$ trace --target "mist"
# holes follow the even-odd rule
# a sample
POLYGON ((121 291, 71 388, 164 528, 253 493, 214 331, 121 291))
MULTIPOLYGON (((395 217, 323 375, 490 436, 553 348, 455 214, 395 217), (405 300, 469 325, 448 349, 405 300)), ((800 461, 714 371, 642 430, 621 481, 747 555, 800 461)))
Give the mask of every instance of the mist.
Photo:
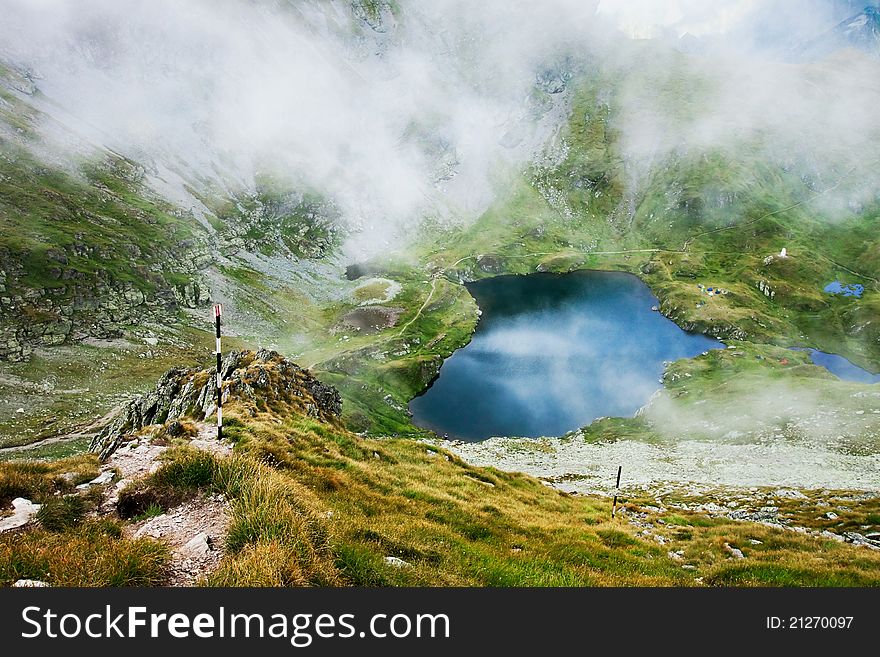
POLYGON ((719 150, 736 154, 745 142, 773 163, 798 165, 833 186, 850 169, 860 168, 859 183, 840 189, 840 206, 873 199, 878 182, 870 164, 880 157, 880 137, 872 109, 880 104, 880 67, 860 53, 844 52, 833 62, 792 63, 792 48, 819 36, 855 10, 850 2, 729 0, 714 3, 551 0, 539 3, 440 1, 430 3, 400 2, 398 11, 381 2, 375 15, 347 2, 208 0, 138 2, 134 0, 1 0, 0 60, 29 75, 39 92, 26 99, 43 113, 38 129, 45 142, 80 157, 113 150, 147 167, 147 181, 160 193, 199 216, 208 212, 190 189, 233 195, 253 191, 261 175, 273 175, 296 189, 313 190, 331 199, 354 235, 345 248, 352 258, 394 247, 426 217, 452 223, 471 221, 487 208, 509 176, 523 169, 560 129, 569 114, 569 74, 580 65, 605 68, 623 79, 614 103, 627 168, 635 186, 671 154, 719 150), (670 96, 669 83, 683 72, 693 83, 670 96), (535 104, 536 88, 545 101, 535 104))
POLYGON ((764 381, 759 390, 729 392, 723 400, 702 401, 686 403, 676 399, 666 391, 660 391, 639 414, 650 423, 653 429, 670 439, 690 438, 731 444, 752 443, 762 440, 786 440, 809 445, 818 445, 844 453, 857 454, 878 454, 876 438, 880 429, 880 392, 861 391, 835 396, 831 387, 807 387, 779 381, 764 381))
POLYGON ((359 19, 347 2, 252 2, 196 0, 188 3, 91 0, 73 5, 59 0, 5 0, 0 35, 0 57, 28 72, 41 92, 31 100, 47 117, 39 128, 45 138, 86 153, 90 148, 110 148, 146 166, 156 187, 175 201, 203 211, 185 188, 219 187, 230 192, 253 189, 257 175, 269 172, 301 188, 313 189, 332 198, 352 227, 360 228, 359 246, 379 248, 400 230, 429 215, 453 220, 478 213, 492 200, 491 175, 509 163, 526 161, 545 139, 546 132, 528 111, 527 100, 538 70, 562 40, 587 39, 596 5, 568 0, 545 2, 535 11, 498 2, 476 4, 457 1, 405 5, 399 20, 386 8, 378 21, 359 19))

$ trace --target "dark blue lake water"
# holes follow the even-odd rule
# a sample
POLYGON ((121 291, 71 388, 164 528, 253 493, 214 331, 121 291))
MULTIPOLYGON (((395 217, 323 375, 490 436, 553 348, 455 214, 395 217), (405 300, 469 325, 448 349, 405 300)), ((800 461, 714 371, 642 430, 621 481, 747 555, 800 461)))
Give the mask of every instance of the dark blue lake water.
POLYGON ((799 350, 808 351, 814 364, 824 367, 839 378, 848 381, 871 384, 880 383, 880 374, 874 374, 854 364, 844 357, 836 354, 831 354, 819 351, 815 349, 808 348, 799 350))
POLYGON ((646 285, 633 275, 615 272, 584 271, 561 275, 498 276, 467 285, 483 313, 471 342, 446 359, 436 380, 425 393, 409 402, 415 424, 450 437, 474 442, 493 436, 553 436, 581 427, 602 416, 632 416, 658 388, 665 361, 694 356, 724 345, 705 336, 687 333, 650 307, 658 303, 646 285))

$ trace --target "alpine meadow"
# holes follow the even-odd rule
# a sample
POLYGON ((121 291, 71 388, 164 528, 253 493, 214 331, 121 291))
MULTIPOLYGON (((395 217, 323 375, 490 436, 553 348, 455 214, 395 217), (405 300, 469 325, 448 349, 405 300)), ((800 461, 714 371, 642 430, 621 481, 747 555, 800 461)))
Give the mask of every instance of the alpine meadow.
POLYGON ((0 0, 0 586, 871 587, 880 585, 880 12, 874 0, 590 0, 503 1, 418 0, 0 0))

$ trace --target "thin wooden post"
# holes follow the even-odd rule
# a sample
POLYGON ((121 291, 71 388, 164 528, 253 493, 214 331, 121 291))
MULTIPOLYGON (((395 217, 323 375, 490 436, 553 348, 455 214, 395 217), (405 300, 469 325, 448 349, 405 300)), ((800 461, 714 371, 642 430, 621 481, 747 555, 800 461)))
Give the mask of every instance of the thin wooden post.
POLYGON ((619 491, 622 466, 618 466, 617 476, 615 490, 613 501, 612 513, 611 515, 613 519, 615 517, 618 495, 619 491))
POLYGON ((222 381, 221 364, 222 360, 221 351, 221 327, 222 305, 217 303, 214 307, 214 316, 216 343, 216 387, 217 409, 217 439, 222 440, 222 381))

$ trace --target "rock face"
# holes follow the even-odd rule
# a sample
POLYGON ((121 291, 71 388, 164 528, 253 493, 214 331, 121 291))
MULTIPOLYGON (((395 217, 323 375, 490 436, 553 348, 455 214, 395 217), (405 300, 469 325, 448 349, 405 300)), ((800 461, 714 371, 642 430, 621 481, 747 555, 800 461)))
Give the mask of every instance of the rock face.
MULTIPOLYGON (((49 285, 36 287, 27 281, 28 270, 20 261, 20 255, 0 250, 0 360, 15 362, 28 360, 34 349, 78 342, 87 338, 104 339, 122 337, 130 326, 176 318, 181 308, 198 308, 210 303, 209 285, 199 272, 210 260, 204 244, 177 245, 162 251, 161 266, 168 270, 164 274, 153 270, 143 262, 131 266, 140 283, 123 282, 103 269, 88 275, 76 269, 76 263, 84 259, 90 262, 99 256, 89 248, 51 249, 47 252, 49 285), (186 283, 173 284, 170 280, 172 272, 186 283)), ((138 251, 131 256, 139 259, 142 254, 138 251)))
MULTIPOLYGON (((247 406, 255 413, 259 404, 287 404, 294 411, 334 423, 341 412, 341 397, 336 389, 317 380, 306 370, 293 363, 277 352, 263 349, 258 351, 232 351, 222 360, 220 373, 223 380, 223 404, 238 403, 247 406)), ((216 408, 215 368, 205 370, 180 368, 172 368, 161 377, 154 390, 137 397, 124 406, 92 441, 89 449, 105 460, 119 447, 125 437, 149 425, 187 417, 200 420, 212 414, 216 408)))

